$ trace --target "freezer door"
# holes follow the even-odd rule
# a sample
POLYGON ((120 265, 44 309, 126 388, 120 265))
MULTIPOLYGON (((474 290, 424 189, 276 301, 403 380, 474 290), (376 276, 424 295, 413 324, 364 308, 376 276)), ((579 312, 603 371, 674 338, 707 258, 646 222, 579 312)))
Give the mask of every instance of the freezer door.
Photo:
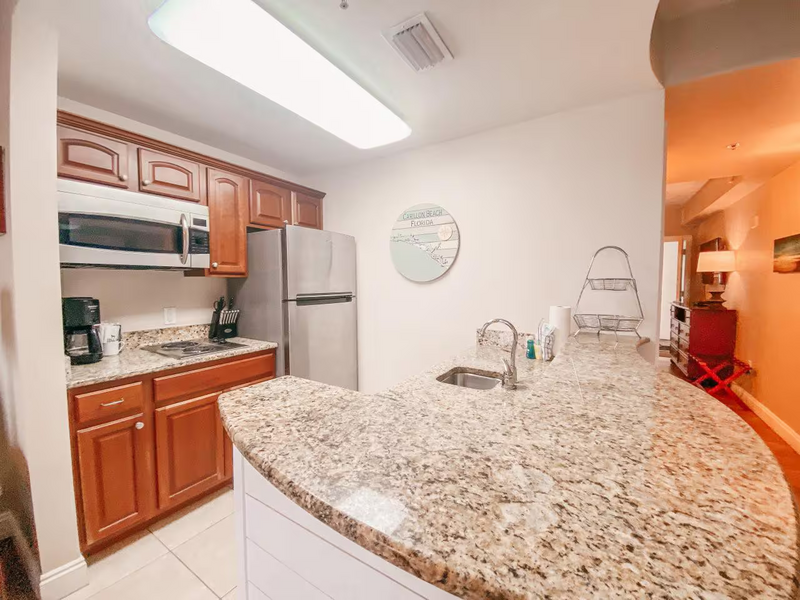
POLYGON ((324 383, 354 390, 358 390, 356 299, 351 296, 341 296, 322 298, 304 298, 298 301, 287 301, 288 324, 287 373, 296 376, 324 383))
POLYGON ((355 238, 346 235, 296 226, 286 226, 285 234, 286 299, 295 299, 300 296, 333 293, 355 295, 356 290, 355 261, 355 238))

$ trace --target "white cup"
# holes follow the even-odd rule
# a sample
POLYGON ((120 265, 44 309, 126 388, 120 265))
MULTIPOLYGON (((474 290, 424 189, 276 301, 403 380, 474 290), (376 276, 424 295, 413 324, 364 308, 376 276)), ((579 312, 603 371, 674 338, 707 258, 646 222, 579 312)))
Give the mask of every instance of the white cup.
POLYGON ((118 355, 124 347, 121 337, 121 324, 117 323, 101 323, 99 327, 99 334, 104 356, 111 356, 118 355))
POLYGON ((124 346, 123 342, 119 341, 111 341, 102 343, 103 355, 106 356, 113 356, 118 355, 124 346))

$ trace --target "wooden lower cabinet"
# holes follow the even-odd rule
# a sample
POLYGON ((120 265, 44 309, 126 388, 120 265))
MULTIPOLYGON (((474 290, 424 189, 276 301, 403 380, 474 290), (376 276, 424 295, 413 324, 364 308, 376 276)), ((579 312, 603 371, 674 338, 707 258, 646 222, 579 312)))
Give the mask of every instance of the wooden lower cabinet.
POLYGON ((222 425, 217 403, 220 393, 274 378, 274 351, 269 350, 196 365, 181 367, 118 381, 72 389, 69 395, 75 489, 81 547, 84 554, 90 554, 192 501, 224 485, 232 479, 232 445, 222 425), (93 409, 109 404, 111 408, 93 409), (207 387, 200 390, 200 381, 207 387))
POLYGON ((154 510, 154 490, 152 484, 153 470, 149 434, 146 430, 144 413, 131 416, 78 431, 76 444, 79 474, 82 487, 83 511, 86 543, 90 544, 151 518, 154 510))
POLYGON ((196 496, 217 485, 225 479, 225 464, 224 433, 217 407, 218 394, 216 393, 155 409, 156 449, 159 498, 159 509, 166 509, 196 496))

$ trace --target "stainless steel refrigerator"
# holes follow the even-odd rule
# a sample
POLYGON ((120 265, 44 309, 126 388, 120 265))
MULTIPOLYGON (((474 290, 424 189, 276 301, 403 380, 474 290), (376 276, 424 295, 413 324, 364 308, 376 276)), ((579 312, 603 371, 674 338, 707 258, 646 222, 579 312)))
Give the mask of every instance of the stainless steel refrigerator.
POLYGON ((281 230, 248 233, 248 278, 243 280, 229 280, 229 294, 234 296, 236 307, 241 310, 238 326, 239 335, 255 339, 274 341, 280 344, 276 356, 276 374, 287 374, 355 390, 358 386, 357 349, 357 315, 355 261, 355 239, 347 235, 295 226, 287 226, 281 230))

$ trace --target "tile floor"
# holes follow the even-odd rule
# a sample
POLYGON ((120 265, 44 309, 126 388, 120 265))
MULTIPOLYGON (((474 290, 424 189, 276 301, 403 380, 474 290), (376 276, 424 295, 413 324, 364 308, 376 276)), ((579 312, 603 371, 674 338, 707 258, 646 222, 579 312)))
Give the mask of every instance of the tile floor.
POLYGON ((89 585, 69 596, 66 600, 212 600, 236 600, 236 559, 233 492, 227 488, 155 524, 148 529, 88 559, 89 585))

